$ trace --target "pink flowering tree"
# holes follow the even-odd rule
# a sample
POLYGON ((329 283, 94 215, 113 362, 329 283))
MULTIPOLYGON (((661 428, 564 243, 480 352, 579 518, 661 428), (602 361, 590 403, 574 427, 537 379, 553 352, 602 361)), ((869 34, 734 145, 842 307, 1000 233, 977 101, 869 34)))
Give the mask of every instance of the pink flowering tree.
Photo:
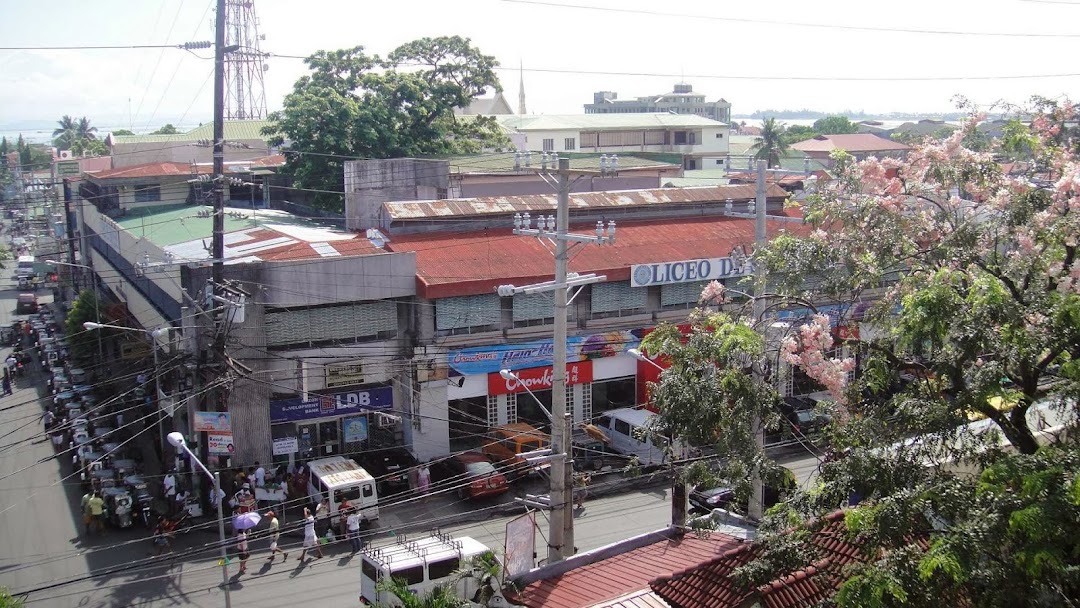
MULTIPOLYGON (((822 465, 816 490, 788 504, 774 532, 856 502, 845 517, 852 541, 866 549, 866 563, 845 571, 836 602, 845 606, 938 605, 947 597, 975 605, 1063 605, 1080 595, 1080 576, 1075 574, 1080 514, 1077 444, 1042 430, 1076 425, 1080 350, 1080 158, 1072 104, 1036 99, 1028 109, 1031 121, 1010 120, 1003 137, 987 146, 970 147, 980 133, 978 115, 948 137, 918 143, 902 158, 855 158, 838 152, 835 177, 806 200, 802 210, 814 230, 807 237, 779 236, 755 260, 767 267, 770 285, 778 294, 846 305, 861 328, 861 339, 846 342, 858 361, 855 382, 845 386, 841 380, 854 363, 826 357, 833 343, 826 319, 817 317, 783 342, 783 358, 844 397, 842 413, 829 433, 831 454, 822 465), (929 550, 912 545, 914 537, 929 542, 929 550)), ((813 549, 804 543, 793 552, 789 534, 766 535, 765 544, 777 550, 742 573, 757 581, 772 577, 783 557, 814 561, 813 549)))

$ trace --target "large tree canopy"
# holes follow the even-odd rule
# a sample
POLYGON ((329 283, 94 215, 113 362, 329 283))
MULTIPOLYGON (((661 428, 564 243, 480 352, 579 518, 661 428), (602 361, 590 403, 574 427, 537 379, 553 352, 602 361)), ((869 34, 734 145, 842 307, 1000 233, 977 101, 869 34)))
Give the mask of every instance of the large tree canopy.
MULTIPOLYGON (((667 355, 674 362, 655 391, 664 429, 698 439, 713 437, 726 459, 718 474, 732 477, 765 457, 748 442, 747 421, 757 414, 765 418, 777 396, 769 381, 754 385, 746 364, 760 361, 757 379, 783 377, 787 365, 796 366, 833 393, 832 418, 816 485, 773 511, 763 526, 763 558, 739 573, 749 583, 761 583, 820 560, 804 531, 843 506, 850 541, 864 551, 861 563, 832 573, 845 581, 835 599, 842 606, 940 606, 945 597, 979 606, 1066 605, 1080 596, 1080 447, 1071 429, 1076 426, 1080 347, 1080 163, 1071 131, 1072 107, 1039 100, 1030 127, 1013 125, 1011 155, 1021 139, 1026 171, 1006 173, 994 152, 967 149, 976 120, 944 141, 923 143, 902 159, 856 159, 836 154, 837 177, 808 198, 803 211, 814 230, 809 236, 778 235, 753 258, 767 269, 771 306, 798 300, 800 306, 835 305, 850 312, 843 322, 862 326, 861 339, 834 339, 827 316, 819 315, 789 328, 733 311, 705 316, 686 341, 671 327, 645 340, 650 353, 667 355), (746 327, 770 327, 758 348, 746 334, 746 327), (734 359, 725 353, 732 344, 744 352, 734 359)), ((720 290, 715 286, 704 295, 712 300, 720 290)))
POLYGON ((363 46, 335 51, 320 51, 305 59, 312 73, 300 78, 285 99, 282 110, 269 115, 275 125, 266 131, 274 145, 288 144, 286 169, 301 187, 325 191, 317 196, 317 204, 336 211, 342 210, 343 162, 353 158, 387 158, 476 152, 486 147, 501 147, 508 142, 491 117, 455 117, 454 108, 466 106, 473 97, 499 87, 495 72, 496 60, 473 47, 468 39, 454 36, 421 39, 400 46, 385 58, 365 53, 363 46))

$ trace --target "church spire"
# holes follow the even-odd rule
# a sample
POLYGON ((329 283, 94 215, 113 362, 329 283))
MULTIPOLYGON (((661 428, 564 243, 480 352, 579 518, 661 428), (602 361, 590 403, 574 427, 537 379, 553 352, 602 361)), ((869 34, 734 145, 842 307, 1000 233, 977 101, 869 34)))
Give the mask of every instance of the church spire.
POLYGON ((518 115, 526 115, 526 100, 523 75, 523 66, 519 60, 519 71, 520 77, 518 103, 518 115))

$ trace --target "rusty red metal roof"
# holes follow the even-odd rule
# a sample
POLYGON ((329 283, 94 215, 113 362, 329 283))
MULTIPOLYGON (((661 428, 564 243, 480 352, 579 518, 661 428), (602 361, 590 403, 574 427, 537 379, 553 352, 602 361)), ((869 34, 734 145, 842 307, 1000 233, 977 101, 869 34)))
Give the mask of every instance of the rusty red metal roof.
MULTIPOLYGON (((823 518, 821 527, 811 535, 810 541, 817 553, 817 562, 754 589, 739 587, 731 577, 735 569, 757 558, 757 546, 749 544, 735 548, 712 560, 695 565, 671 575, 657 578, 650 583, 650 589, 670 605, 680 608, 738 608, 752 599, 765 608, 801 608, 814 605, 833 596, 845 579, 844 568, 850 564, 864 562, 869 558, 850 538, 844 520, 845 511, 839 510, 823 518)), ((925 539, 914 539, 915 543, 926 548, 925 539)))
MULTIPOLYGON (((512 283, 519 285, 553 279, 554 270, 553 256, 536 237, 514 236, 510 228, 461 233, 427 233, 400 235, 387 244, 386 249, 397 252, 413 251, 416 255, 418 295, 431 299, 493 292, 498 285, 512 283)), ((584 246, 574 252, 569 263, 570 272, 606 274, 608 281, 629 280, 632 265, 728 256, 736 245, 742 245, 751 251, 754 240, 754 223, 752 219, 717 216, 706 218, 679 218, 666 221, 641 221, 618 223, 616 244, 584 246)), ((809 227, 797 221, 781 221, 770 217, 768 228, 770 238, 784 231, 797 234, 808 234, 809 227)), ((571 226, 571 232, 592 233, 594 225, 571 226)))
MULTIPOLYGON (((192 175, 192 164, 168 161, 148 163, 86 173, 95 180, 110 179, 131 179, 157 177, 188 176, 192 175)), ((253 168, 274 168, 284 165, 286 158, 282 155, 278 154, 258 158, 248 161, 235 161, 226 164, 224 168, 226 173, 244 173, 253 168)), ((196 164, 195 171, 199 174, 211 174, 213 169, 212 164, 196 164)))
POLYGON ((616 600, 628 600, 627 596, 649 597, 635 593, 649 589, 649 581, 713 559, 746 541, 720 533, 712 533, 707 539, 690 534, 661 541, 574 569, 559 576, 537 581, 529 585, 515 598, 517 602, 532 608, 579 608, 620 605, 616 600))
POLYGON ((804 152, 830 152, 839 149, 854 153, 885 151, 898 151, 909 150, 910 146, 869 133, 853 134, 820 135, 791 145, 792 149, 804 152))
MULTIPOLYGON (((756 195, 756 185, 752 184, 714 186, 575 193, 569 196, 570 210, 592 208, 616 208, 703 203, 722 203, 729 199, 742 202, 754 199, 756 195)), ((397 201, 384 203, 382 207, 384 216, 391 221, 431 218, 461 217, 541 211, 551 211, 556 208, 557 196, 553 193, 549 195, 499 196, 425 201, 397 201)), ((769 184, 766 194, 769 201, 783 201, 788 197, 788 193, 775 184, 769 184)))

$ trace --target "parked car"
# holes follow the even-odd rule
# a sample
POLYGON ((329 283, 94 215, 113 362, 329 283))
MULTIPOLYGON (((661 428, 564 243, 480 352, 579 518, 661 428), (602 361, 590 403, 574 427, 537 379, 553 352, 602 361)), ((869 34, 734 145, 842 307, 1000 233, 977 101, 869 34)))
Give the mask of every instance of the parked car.
POLYGON ((32 314, 38 312, 38 303, 36 295, 30 291, 25 293, 19 293, 17 299, 16 314, 32 314))
POLYGON ((376 479, 377 491, 380 496, 386 496, 410 490, 410 480, 409 471, 419 464, 416 458, 404 447, 396 446, 385 448, 375 448, 362 452, 354 457, 358 464, 376 479))
POLYGON ((499 470, 505 473, 511 481, 515 481, 530 474, 537 469, 529 463, 520 455, 539 450, 550 448, 551 444, 550 435, 535 427, 525 423, 512 423, 492 429, 493 440, 483 446, 482 451, 499 470))
MULTIPOLYGON (((748 509, 749 496, 738 495, 734 488, 722 485, 716 486, 699 486, 690 493, 689 501, 692 508, 701 512, 708 512, 718 508, 746 513, 748 509)), ((794 475, 789 469, 783 468, 781 472, 780 479, 773 483, 765 483, 763 501, 765 509, 773 506, 787 497, 789 493, 798 486, 794 475)))
POLYGON ((497 495, 506 492, 509 488, 506 476, 499 472, 484 453, 474 452, 463 452, 446 459, 437 461, 431 465, 432 482, 451 488, 455 488, 461 498, 475 499, 497 495))

